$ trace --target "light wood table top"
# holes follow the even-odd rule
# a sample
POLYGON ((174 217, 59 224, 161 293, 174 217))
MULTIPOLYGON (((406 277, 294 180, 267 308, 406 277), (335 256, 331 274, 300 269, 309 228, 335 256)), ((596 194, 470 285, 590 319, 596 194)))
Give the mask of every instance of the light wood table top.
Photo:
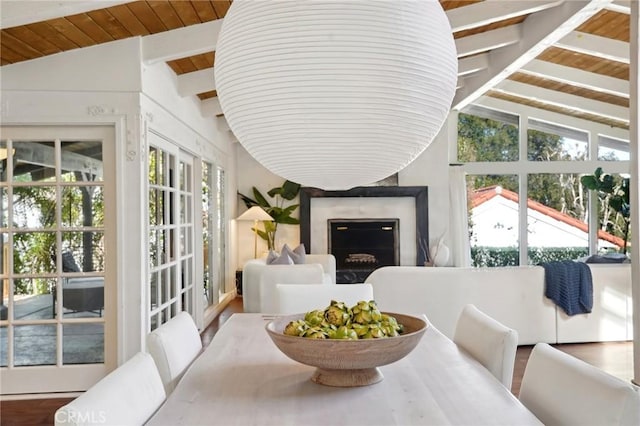
POLYGON ((234 314, 220 329, 204 352, 197 358, 165 403, 149 421, 149 425, 193 426, 200 425, 368 425, 542 425, 539 421, 488 371, 430 324, 419 345, 406 358, 380 368, 385 378, 379 383, 362 387, 342 388, 319 385, 309 380, 315 368, 294 362, 276 348, 265 330, 267 319, 260 314, 234 314))

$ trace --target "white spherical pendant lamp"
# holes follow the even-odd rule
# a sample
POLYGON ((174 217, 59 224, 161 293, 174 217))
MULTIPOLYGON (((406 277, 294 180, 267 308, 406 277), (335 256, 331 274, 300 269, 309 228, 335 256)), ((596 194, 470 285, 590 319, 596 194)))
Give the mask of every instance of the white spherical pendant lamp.
POLYGON ((439 131, 449 111, 457 82, 457 57, 449 21, 437 0, 277 1, 234 0, 224 20, 216 50, 215 71, 216 88, 224 115, 237 139, 255 159, 275 174, 300 184, 330 190, 346 189, 384 179, 403 168, 421 154, 439 131))

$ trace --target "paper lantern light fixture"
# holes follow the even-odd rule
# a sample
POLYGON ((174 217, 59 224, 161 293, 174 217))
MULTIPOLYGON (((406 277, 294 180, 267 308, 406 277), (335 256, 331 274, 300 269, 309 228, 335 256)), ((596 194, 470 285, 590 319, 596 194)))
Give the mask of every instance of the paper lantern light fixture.
POLYGON ((236 0, 232 4, 224 20, 217 46, 215 68, 216 89, 224 115, 237 139, 255 159, 275 174, 300 184, 330 190, 346 189, 383 179, 402 169, 423 152, 439 131, 449 111, 457 82, 457 57, 449 21, 437 0, 281 1, 258 1, 236 0))

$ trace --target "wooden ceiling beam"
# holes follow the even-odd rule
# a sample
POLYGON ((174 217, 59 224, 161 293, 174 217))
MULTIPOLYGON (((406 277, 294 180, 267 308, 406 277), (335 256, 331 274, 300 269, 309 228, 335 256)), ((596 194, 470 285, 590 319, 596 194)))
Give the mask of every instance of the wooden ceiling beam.
POLYGON ((485 69, 489 67, 488 60, 489 56, 485 53, 473 56, 459 59, 458 64, 458 75, 459 77, 478 72, 485 69))
POLYGON ((629 108, 615 105, 582 97, 540 87, 509 80, 506 80, 492 90, 527 98, 548 104, 580 111, 604 117, 629 122, 629 108))
POLYGON ((619 13, 630 15, 631 4, 631 0, 616 0, 607 6, 606 9, 609 10, 619 13))
POLYGON ((202 70, 182 74, 177 77, 177 89, 179 94, 184 97, 215 90, 214 68, 207 68, 202 70))
POLYGON ((461 38, 455 40, 456 49, 458 58, 469 56, 490 51, 490 50, 499 48, 518 43, 521 38, 521 24, 505 27, 461 38))
POLYGON ((622 63, 630 64, 630 52, 629 43, 595 35, 576 31, 572 31, 557 42, 555 46, 565 49, 622 63))
POLYGON ((493 0, 488 0, 481 2, 462 7, 448 10, 446 13, 451 25, 453 33, 465 30, 476 28, 520 16, 526 15, 544 10, 558 5, 563 2, 560 0, 536 1, 515 1, 493 0))
POLYGON ((469 77, 465 82, 465 87, 457 91, 451 108, 458 110, 473 102, 489 90, 497 85, 517 70, 536 57, 548 47, 556 42, 604 8, 611 0, 577 1, 563 2, 560 6, 531 15, 521 24, 523 37, 518 44, 511 45, 491 52, 488 72, 469 77))
POLYGON ((210 98, 202 101, 200 106, 202 117, 214 117, 222 114, 222 110, 219 101, 217 97, 213 98, 210 98))
POLYGON ((533 60, 520 69, 519 72, 548 79, 570 85, 622 97, 629 99, 629 81, 594 73, 571 67, 561 65, 539 60, 533 60))
POLYGON ((146 36, 142 38, 143 54, 143 61, 147 64, 153 64, 161 61, 165 62, 209 52, 214 51, 216 48, 218 37, 223 19, 219 19, 214 21, 189 26, 146 36))

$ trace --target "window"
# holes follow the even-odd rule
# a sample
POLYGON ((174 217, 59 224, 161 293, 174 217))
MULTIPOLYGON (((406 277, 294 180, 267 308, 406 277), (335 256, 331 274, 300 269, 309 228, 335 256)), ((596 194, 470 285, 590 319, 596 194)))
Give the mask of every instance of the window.
POLYGON ((611 174, 628 168, 628 142, 604 135, 594 135, 589 132, 538 119, 501 112, 478 106, 472 106, 459 114, 457 160, 464 163, 469 195, 469 220, 472 261, 475 266, 499 266, 525 264, 537 264, 547 261, 579 258, 599 250, 622 251, 624 226, 609 210, 595 208, 599 197, 591 196, 580 182, 581 176, 593 173, 597 167, 602 167, 611 174), (595 236, 598 225, 602 228, 592 243, 589 236, 595 236), (599 216, 590 220, 589 215, 597 212, 599 216), (526 128, 520 129, 518 123, 524 123, 526 128), (595 141, 597 146, 592 147, 589 141, 595 141))

